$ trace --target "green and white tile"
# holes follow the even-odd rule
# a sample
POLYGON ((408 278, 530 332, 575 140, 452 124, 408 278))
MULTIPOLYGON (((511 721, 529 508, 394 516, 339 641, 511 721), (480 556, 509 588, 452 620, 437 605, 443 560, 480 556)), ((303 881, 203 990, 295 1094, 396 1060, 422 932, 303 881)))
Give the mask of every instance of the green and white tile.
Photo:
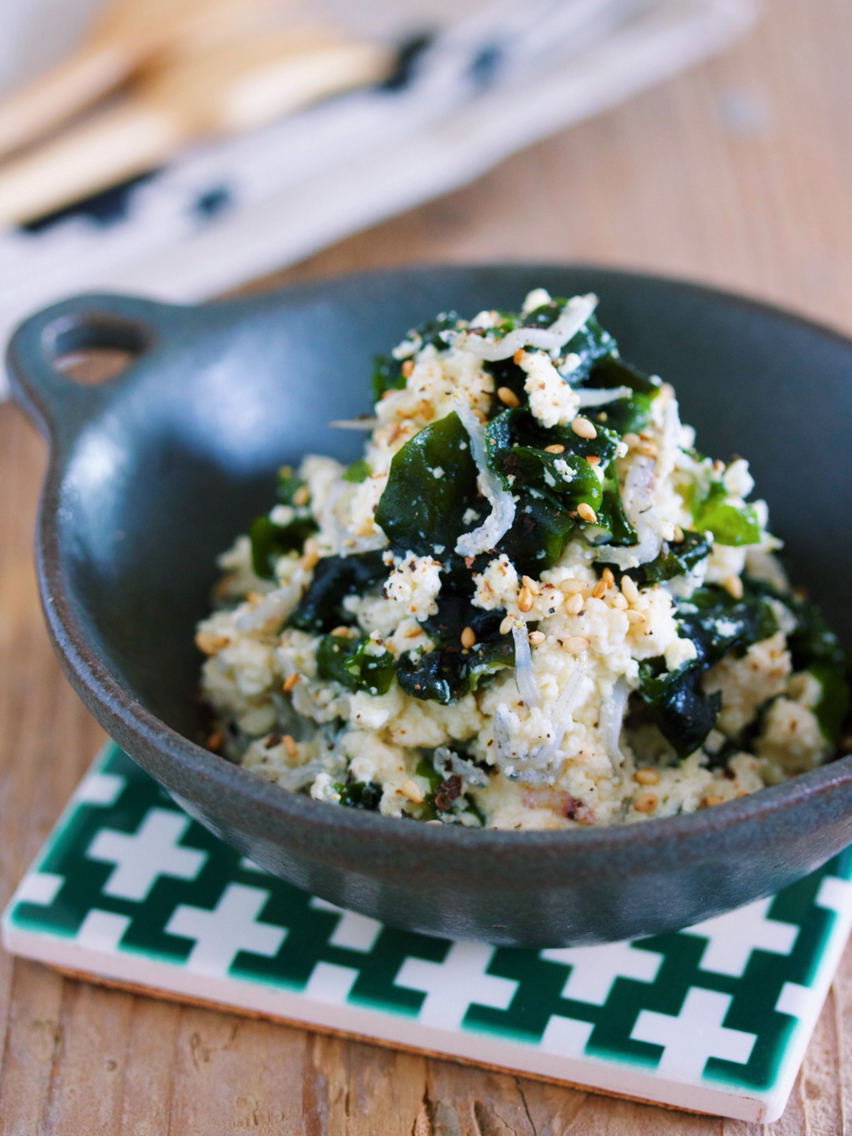
POLYGON ((270 876, 193 821, 115 745, 108 745, 96 760, 3 915, 3 941, 10 951, 81 972, 278 1017, 680 1107, 754 1121, 773 1121, 783 1109, 852 924, 852 848, 778 895, 680 932, 605 946, 532 951, 443 940, 388 928, 369 918, 336 907, 270 876))

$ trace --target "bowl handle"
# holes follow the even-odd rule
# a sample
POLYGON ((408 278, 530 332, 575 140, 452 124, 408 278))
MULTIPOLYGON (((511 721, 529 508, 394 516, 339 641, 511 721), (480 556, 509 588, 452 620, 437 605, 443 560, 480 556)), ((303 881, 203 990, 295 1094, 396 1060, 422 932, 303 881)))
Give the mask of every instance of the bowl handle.
POLYGON ((43 433, 59 445, 73 438, 113 392, 128 379, 138 359, 154 350, 166 339, 179 318, 188 309, 133 297, 94 294, 74 297, 47 308, 26 320, 13 335, 6 355, 12 395, 43 433), (95 384, 76 381, 67 371, 67 364, 82 352, 97 353, 111 364, 112 376, 95 384))

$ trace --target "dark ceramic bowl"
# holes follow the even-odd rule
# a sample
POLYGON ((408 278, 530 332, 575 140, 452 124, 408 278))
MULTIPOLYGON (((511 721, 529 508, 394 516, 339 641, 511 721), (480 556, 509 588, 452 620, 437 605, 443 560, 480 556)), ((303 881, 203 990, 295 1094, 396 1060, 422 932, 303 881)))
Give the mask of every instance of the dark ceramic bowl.
POLYGON ((852 756, 752 796, 696 813, 627 827, 524 833, 421 825, 319 803, 268 784, 194 744, 201 725, 194 623, 207 612, 215 558, 273 498, 274 470, 312 450, 352 461, 363 439, 326 424, 369 408, 369 359, 423 319, 451 307, 468 316, 485 307, 515 308, 528 289, 541 284, 560 296, 596 290, 603 324, 616 335, 627 358, 673 382, 704 453, 747 455, 777 532, 785 538, 794 576, 823 604, 846 643, 852 641, 852 593, 845 584, 852 555, 852 466, 848 450, 852 405, 852 343, 818 326, 742 299, 678 282, 593 268, 549 266, 403 269, 306 284, 271 295, 186 309, 108 295, 70 299, 30 319, 15 335, 9 358, 15 396, 50 438, 51 457, 38 520, 37 555, 40 588, 50 634, 71 682, 103 727, 193 816, 269 871, 329 900, 405 929, 527 947, 612 941, 680 928, 775 891, 815 868, 852 840, 852 756), (124 349, 136 360, 122 375, 98 387, 77 385, 58 371, 57 360, 79 348, 124 349))

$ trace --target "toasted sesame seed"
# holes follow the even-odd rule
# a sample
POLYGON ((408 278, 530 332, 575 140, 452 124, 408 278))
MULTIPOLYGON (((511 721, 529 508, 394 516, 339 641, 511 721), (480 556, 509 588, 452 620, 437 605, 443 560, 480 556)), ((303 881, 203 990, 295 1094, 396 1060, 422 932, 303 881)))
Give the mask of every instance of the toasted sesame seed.
POLYGON ((571 427, 575 434, 589 440, 596 438, 597 432, 595 427, 589 419, 582 416, 576 416, 571 423, 571 427))
POLYGON ((600 464, 601 458, 595 455, 587 455, 585 459, 587 463, 591 466, 595 466, 600 464))
POLYGON ((707 794, 700 800, 700 807, 711 807, 724 802, 725 798, 720 794, 707 794))
POLYGON ((750 794, 748 791, 740 789, 734 794, 735 798, 739 798, 749 796, 750 794))
POLYGON ((645 767, 635 771, 633 775, 633 779, 640 784, 645 785, 654 785, 658 783, 660 779, 658 772, 654 768, 645 767))
POLYGON ((251 591, 247 593, 246 599, 248 603, 254 606, 258 605, 263 601, 264 597, 262 593, 255 591, 251 591))
POLYGON ((282 740, 287 755, 290 759, 297 757, 299 753, 297 745, 293 737, 287 733, 282 736, 282 740))
POLYGON ((653 793, 648 792, 640 795, 634 802, 634 809, 641 813, 651 813, 658 807, 658 797, 653 793))
POLYGON ((738 600, 742 598, 743 594, 743 585, 741 577, 732 575, 722 580, 722 585, 734 599, 738 600))
POLYGON ((409 358, 402 363, 401 369, 401 373, 404 378, 408 378, 414 370, 414 364, 413 360, 409 358))
POLYGON ((546 635, 539 631, 534 631, 529 633, 528 638, 529 643, 534 646, 538 646, 546 641, 546 635))
POLYGON ((209 656, 215 655, 228 644, 229 640, 227 636, 223 635, 215 635, 209 632, 203 631, 198 631, 195 637, 195 643, 199 650, 209 656))
POLYGON ((516 394, 509 388, 505 386, 498 387, 496 394, 499 400, 508 407, 513 408, 520 406, 520 400, 516 394))
POLYGON ((645 623, 646 619, 644 614, 638 611, 629 608, 625 613, 629 622, 636 624, 645 623))
POLYGON ((312 538, 308 538, 305 543, 302 557, 300 559, 300 565, 304 571, 311 571, 316 565, 319 559, 319 554, 315 543, 312 538))
POLYGON ((623 595, 619 592, 616 592, 609 600, 611 606, 620 610, 625 610, 628 605, 627 601, 623 595))
POLYGON ((464 648, 472 648, 476 642, 476 634, 470 626, 466 626, 462 631, 460 637, 461 643, 464 648))
POLYGON ((629 448, 633 448, 640 444, 640 438, 636 433, 628 432, 622 436, 622 440, 629 448))
POLYGON ((597 515, 590 505, 582 501, 577 507, 577 514, 584 522, 592 524, 597 522, 597 515))
POLYGON ((348 626, 344 625, 339 625, 331 631, 330 635, 337 637, 344 637, 348 638, 350 635, 350 630, 348 626))
POLYGON ((601 598, 604 594, 606 590, 606 583, 602 580, 598 580, 595 584, 591 591, 592 598, 601 598))
POLYGON ((311 494, 307 485, 301 485, 295 492, 293 495, 293 504, 297 506, 303 506, 309 503, 311 494))
POLYGON ((420 417, 429 422, 434 416, 434 407, 428 400, 424 399, 418 403, 418 413, 420 417))
POLYGON ((653 458, 658 457, 658 447, 653 441, 640 441, 635 447, 636 452, 642 456, 653 458))
POLYGON ((404 638, 409 639, 417 637, 421 634, 421 629, 419 626, 410 628, 404 633, 404 638))
POLYGON ((529 612, 533 606, 533 597, 528 588, 524 586, 518 591, 517 603, 519 610, 524 613, 529 612))
POLYGON ((417 784, 410 779, 406 779, 402 784, 399 791, 414 803, 422 803, 423 799, 423 794, 417 784))
POLYGON ((524 587, 528 589, 533 596, 539 596, 541 593, 541 588, 538 582, 527 575, 523 575, 521 581, 524 587))
POLYGON ((545 447, 545 452, 555 454, 560 454, 565 452, 565 447, 560 444, 553 444, 545 447))
POLYGON ((563 640, 564 647, 569 654, 578 654, 589 648, 590 643, 589 639, 581 636, 572 636, 563 640))
POLYGON ((499 632, 502 636, 508 634, 512 629, 514 621, 514 616, 507 614, 502 621, 499 628, 499 632))
POLYGON ((679 543, 683 542, 684 538, 684 534, 683 530, 680 525, 674 524, 674 533, 672 539, 674 543, 679 543))
POLYGON ((583 581, 573 578, 569 578, 562 581, 558 586, 560 591, 566 594, 572 594, 582 592, 588 586, 583 581))
POLYGON ((572 595, 566 602, 563 609, 569 614, 576 615, 582 611, 585 601, 583 594, 578 592, 572 595))
POLYGON ((294 671, 282 682, 282 689, 285 693, 289 693, 294 687, 300 679, 299 673, 294 671))
POLYGON ((612 571, 608 568, 604 568, 603 570, 601 579, 607 588, 613 587, 615 582, 612 571))
POLYGON ((626 574, 622 576, 621 585, 622 592, 629 603, 633 604, 638 601, 640 594, 638 586, 630 576, 626 574))
POLYGON ((213 731, 208 737, 206 741, 206 748, 213 752, 217 752, 222 748, 224 741, 224 735, 219 731, 213 731))
POLYGON ((513 356, 513 362, 515 365, 519 365, 525 353, 525 349, 523 347, 519 347, 515 352, 513 356))

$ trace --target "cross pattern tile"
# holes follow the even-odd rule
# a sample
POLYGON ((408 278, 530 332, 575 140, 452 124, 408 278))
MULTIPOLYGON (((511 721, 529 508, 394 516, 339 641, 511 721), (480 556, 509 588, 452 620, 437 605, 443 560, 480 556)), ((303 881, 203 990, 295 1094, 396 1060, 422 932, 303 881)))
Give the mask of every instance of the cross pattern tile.
POLYGON ((191 822, 187 816, 172 811, 156 808, 149 810, 135 834, 127 834, 107 828, 100 829, 87 850, 87 857, 112 863, 116 866, 103 886, 104 894, 135 900, 144 900, 159 876, 171 876, 188 880, 194 880, 206 860, 206 854, 194 849, 181 847, 179 842, 191 822))
POLYGON ((680 933, 707 938, 707 944, 699 964, 701 969, 738 977, 743 974, 754 950, 758 949, 788 956, 795 943, 799 930, 798 926, 770 918, 768 914, 773 899, 767 898, 698 924, 680 933))
POLYGON ((680 1012, 675 1016, 642 1009, 631 1032, 631 1038, 661 1046, 663 1050, 656 1070, 660 1076, 680 1081, 693 1081, 701 1076, 709 1057, 721 1058, 741 1064, 748 1061, 756 1039, 755 1034, 726 1027, 722 1024, 733 1000, 731 995, 690 986, 680 1012))
POLYGON ((287 990, 312 1005, 367 1010, 453 1036, 468 1035, 548 1056, 631 1068, 661 1083, 724 1086, 731 1092, 770 1093, 781 1073, 792 1083, 793 1072, 784 1064, 795 1031, 813 1026, 826 985, 821 960, 836 931, 852 923, 852 856, 849 849, 823 868, 773 897, 682 931, 633 943, 529 951, 442 940, 386 928, 375 920, 298 891, 226 846, 190 818, 114 745, 95 765, 4 916, 6 927, 73 944, 76 949, 125 959, 129 981, 139 960, 164 961, 187 974, 287 990))

